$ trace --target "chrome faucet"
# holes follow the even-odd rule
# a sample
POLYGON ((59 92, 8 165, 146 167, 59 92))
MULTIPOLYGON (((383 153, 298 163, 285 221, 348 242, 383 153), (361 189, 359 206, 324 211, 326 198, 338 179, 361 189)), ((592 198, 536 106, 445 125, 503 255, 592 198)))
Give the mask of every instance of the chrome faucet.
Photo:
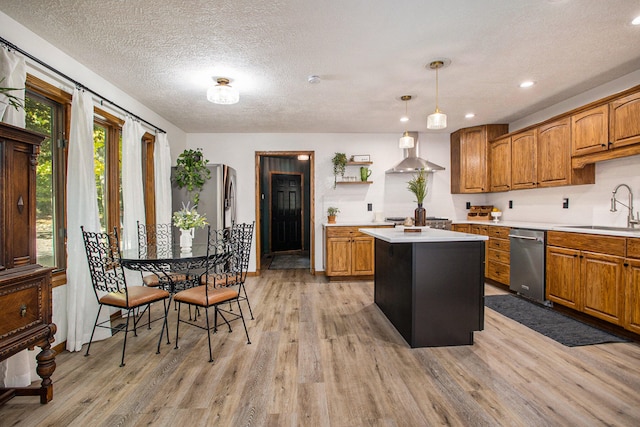
POLYGON ((618 185, 614 188, 611 200, 611 205, 610 212, 617 212, 616 203, 618 203, 627 208, 628 208, 627 225, 628 228, 633 228, 636 224, 640 224, 640 214, 636 213, 636 218, 634 218, 633 207, 633 196, 631 188, 626 184, 623 183, 618 185), (628 205, 623 203, 616 199, 616 194, 620 187, 625 187, 628 191, 629 194, 628 205))

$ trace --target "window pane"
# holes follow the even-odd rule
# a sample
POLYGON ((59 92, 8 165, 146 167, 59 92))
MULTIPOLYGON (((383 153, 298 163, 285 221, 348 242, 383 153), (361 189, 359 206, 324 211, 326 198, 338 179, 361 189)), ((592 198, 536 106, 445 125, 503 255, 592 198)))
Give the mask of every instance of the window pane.
POLYGON ((106 155, 106 128, 97 124, 94 124, 94 168, 97 192, 100 225, 104 232, 107 228, 107 194, 106 155))
POLYGON ((55 135, 54 129, 55 119, 55 107, 27 96, 25 103, 26 128, 48 136, 41 144, 36 171, 36 241, 37 262, 44 266, 55 267, 56 227, 54 220, 54 166, 52 144, 52 135, 55 135))
POLYGON ((123 214, 124 210, 123 196, 122 187, 122 146, 123 148, 122 139, 122 132, 119 132, 118 160, 118 174, 119 180, 118 184, 119 200, 119 230, 122 230, 124 222, 123 214))

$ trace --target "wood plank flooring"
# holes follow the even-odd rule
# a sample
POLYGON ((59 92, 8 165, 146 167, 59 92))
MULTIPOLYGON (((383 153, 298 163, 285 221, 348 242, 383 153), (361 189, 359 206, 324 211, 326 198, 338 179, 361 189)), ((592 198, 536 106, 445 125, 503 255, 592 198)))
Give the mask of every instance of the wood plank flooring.
MULTIPOLYGON (((485 330, 476 333, 474 346, 410 349, 373 302, 373 282, 332 282, 302 270, 265 270, 261 277, 248 278, 247 287, 256 319, 247 321, 252 344, 247 345, 241 324, 235 323, 232 334, 223 328, 212 337, 215 362, 209 364, 205 331, 181 324, 180 349, 174 350, 175 312, 170 313, 171 345, 163 345, 160 356, 154 353, 160 326, 157 322, 151 331, 145 330, 129 340, 125 367, 118 368, 123 334, 92 344, 91 356, 65 352, 58 356, 54 377, 54 400, 43 406, 36 397, 17 397, 0 408, 0 426, 131 426, 135 425, 234 426, 495 426, 640 425, 640 344, 620 343, 568 348, 490 310, 485 310, 485 330)), ((504 292, 487 285, 487 294, 504 292)))

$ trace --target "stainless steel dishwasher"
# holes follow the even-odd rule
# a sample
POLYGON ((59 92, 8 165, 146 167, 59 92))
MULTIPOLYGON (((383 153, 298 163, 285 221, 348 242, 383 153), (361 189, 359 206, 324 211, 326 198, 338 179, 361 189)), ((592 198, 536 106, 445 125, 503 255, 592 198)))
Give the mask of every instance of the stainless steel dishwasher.
POLYGON ((545 231, 513 228, 510 232, 509 236, 510 240, 510 289, 523 296, 541 303, 550 304, 545 298, 545 251, 546 235, 545 231))

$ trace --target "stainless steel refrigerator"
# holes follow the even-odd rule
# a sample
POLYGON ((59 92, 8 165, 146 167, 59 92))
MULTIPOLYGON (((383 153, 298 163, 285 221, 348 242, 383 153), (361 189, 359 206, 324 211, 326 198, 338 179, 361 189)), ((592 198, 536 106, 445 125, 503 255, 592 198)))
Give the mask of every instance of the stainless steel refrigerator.
MULTIPOLYGON (((236 170, 224 164, 208 164, 207 167, 211 172, 211 177, 204 185, 199 197, 198 212, 205 215, 212 229, 216 229, 229 228, 236 219, 236 170)), ((188 194, 186 189, 177 187, 174 181, 174 177, 176 168, 173 166, 171 179, 172 185, 172 212, 182 209, 182 204, 187 205, 188 202, 193 206, 192 196, 188 194)), ((206 229, 195 229, 194 244, 206 243, 206 229)))

